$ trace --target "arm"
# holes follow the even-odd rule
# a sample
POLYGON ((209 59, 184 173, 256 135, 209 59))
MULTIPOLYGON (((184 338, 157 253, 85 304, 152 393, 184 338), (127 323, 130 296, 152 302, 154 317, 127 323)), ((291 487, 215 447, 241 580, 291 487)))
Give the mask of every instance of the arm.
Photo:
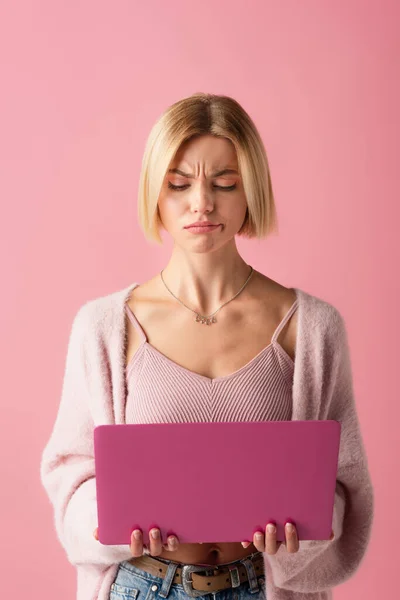
POLYGON ((88 359, 87 341, 90 325, 88 305, 84 305, 78 311, 74 318, 69 339, 61 397, 58 412, 50 438, 42 454, 40 469, 41 480, 54 510, 54 520, 56 532, 71 564, 87 563, 109 565, 130 559, 132 555, 129 546, 105 546, 94 539, 93 532, 97 524, 97 512, 93 433, 94 423, 90 409, 90 398, 88 382, 90 367, 88 359))
POLYGON ((356 572, 366 552, 370 537, 372 527, 374 504, 373 490, 366 455, 355 404, 350 356, 346 329, 344 321, 338 310, 333 307, 333 313, 322 346, 315 358, 326 372, 322 374, 321 392, 323 396, 320 413, 318 419, 334 419, 341 422, 341 435, 333 517, 333 529, 335 537, 332 541, 318 540, 301 542, 297 553, 288 553, 282 544, 275 555, 264 554, 269 566, 275 586, 302 593, 324 591, 345 582, 356 572))

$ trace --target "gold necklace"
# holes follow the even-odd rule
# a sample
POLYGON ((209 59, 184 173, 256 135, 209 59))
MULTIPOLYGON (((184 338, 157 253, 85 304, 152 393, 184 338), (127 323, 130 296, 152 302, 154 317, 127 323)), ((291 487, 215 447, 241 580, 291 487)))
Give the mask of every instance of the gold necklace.
POLYGON ((173 293, 168 287, 165 282, 162 274, 163 270, 160 272, 161 278, 166 288, 171 294, 179 302, 184 306, 196 314, 196 318, 195 321, 201 324, 205 324, 210 325, 217 322, 215 315, 221 308, 238 296, 247 284, 251 277, 254 271, 253 267, 249 265, 251 270, 249 275, 247 279, 243 285, 237 293, 229 300, 221 305, 215 312, 210 315, 206 316, 201 315, 196 311, 192 309, 185 304, 176 296, 173 293))

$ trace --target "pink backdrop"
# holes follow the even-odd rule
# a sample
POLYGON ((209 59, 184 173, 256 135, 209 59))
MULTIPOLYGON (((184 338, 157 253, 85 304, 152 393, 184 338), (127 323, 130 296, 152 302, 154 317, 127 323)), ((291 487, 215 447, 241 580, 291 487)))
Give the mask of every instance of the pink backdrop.
POLYGON ((376 516, 370 550, 355 577, 334 591, 335 600, 390 598, 396 596, 399 525, 398 445, 397 340, 394 333, 399 332, 398 233, 399 223, 399 69, 398 3, 387 1, 222 1, 68 2, 11 0, 0 3, 1 93, 0 97, 2 233, 0 237, 3 281, 1 303, 1 544, 2 598, 30 598, 69 600, 75 596, 75 571, 56 540, 50 506, 39 481, 39 461, 57 412, 70 324, 76 309, 87 300, 148 279, 166 265, 171 247, 147 244, 136 222, 136 194, 144 142, 156 118, 171 103, 198 90, 233 95, 253 117, 265 141, 269 156, 281 234, 262 242, 238 240, 239 249, 249 264, 285 285, 300 287, 336 305, 346 318, 351 346, 356 398, 376 493, 376 516))

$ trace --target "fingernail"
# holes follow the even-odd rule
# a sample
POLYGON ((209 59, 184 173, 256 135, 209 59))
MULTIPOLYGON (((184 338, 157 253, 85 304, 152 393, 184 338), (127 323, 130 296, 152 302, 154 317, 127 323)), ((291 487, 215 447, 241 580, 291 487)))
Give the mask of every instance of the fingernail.
POLYGON ((294 529, 292 524, 291 523, 287 523, 286 526, 287 531, 292 532, 293 530, 294 529))
POLYGON ((160 534, 158 530, 152 530, 151 533, 152 538, 154 539, 158 539, 160 534))
POLYGON ((134 530, 133 534, 135 539, 140 539, 141 535, 141 534, 140 530, 134 530))
POLYGON ((263 534, 259 532, 258 531, 255 535, 256 539, 261 539, 263 536, 263 534))
POLYGON ((170 538, 169 541, 170 544, 173 545, 177 543, 177 542, 176 538, 170 538))
POLYGON ((272 524, 268 524, 267 527, 267 531, 270 533, 274 533, 276 529, 274 525, 272 524))

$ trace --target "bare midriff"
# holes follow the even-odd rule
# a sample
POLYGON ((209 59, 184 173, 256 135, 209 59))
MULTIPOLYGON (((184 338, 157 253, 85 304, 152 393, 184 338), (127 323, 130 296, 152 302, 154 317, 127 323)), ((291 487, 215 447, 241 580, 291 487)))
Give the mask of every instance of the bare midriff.
POLYGON ((243 558, 258 551, 252 542, 246 549, 239 543, 235 542, 233 543, 202 543, 180 544, 178 549, 175 551, 162 550, 162 553, 156 556, 165 559, 186 564, 198 564, 217 565, 232 562, 243 558))

